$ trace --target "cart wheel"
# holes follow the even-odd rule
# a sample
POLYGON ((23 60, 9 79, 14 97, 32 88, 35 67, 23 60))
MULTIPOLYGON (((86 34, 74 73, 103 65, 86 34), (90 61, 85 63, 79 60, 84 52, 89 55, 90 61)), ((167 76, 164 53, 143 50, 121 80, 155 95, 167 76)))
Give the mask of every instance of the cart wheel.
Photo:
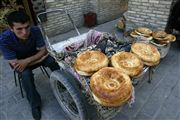
POLYGON ((85 99, 85 97, 80 90, 78 84, 77 79, 71 74, 68 71, 64 70, 56 70, 51 74, 50 81, 51 86, 54 94, 56 98, 63 110, 69 117, 70 119, 75 120, 87 120, 88 118, 88 116, 86 108, 87 103, 85 99))

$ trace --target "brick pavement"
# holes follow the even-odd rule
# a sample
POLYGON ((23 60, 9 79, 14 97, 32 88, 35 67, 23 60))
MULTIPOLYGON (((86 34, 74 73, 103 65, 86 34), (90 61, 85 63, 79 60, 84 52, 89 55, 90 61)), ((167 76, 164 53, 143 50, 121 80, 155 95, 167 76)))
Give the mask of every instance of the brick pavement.
MULTIPOLYGON (((136 94, 136 100, 134 105, 130 109, 128 106, 124 106, 122 110, 113 120, 145 120, 143 119, 150 120, 180 120, 180 44, 177 42, 172 44, 171 48, 167 56, 164 58, 156 69, 154 74, 152 84, 147 83, 147 74, 140 82, 135 88, 136 94)), ((33 119, 31 115, 31 110, 27 101, 26 98, 21 98, 19 87, 15 86, 13 78, 13 73, 6 61, 5 62, 1 56, 0 58, 0 120, 31 120, 33 119)), ((49 81, 46 76, 42 75, 41 71, 38 69, 35 70, 35 77, 37 88, 42 98, 43 107, 42 110, 42 120, 64 120, 68 119, 61 109, 56 100, 54 96, 50 87, 49 81)), ((117 32, 114 26, 117 20, 116 20, 106 23, 95 28, 96 30, 103 31, 111 32, 113 31, 117 32)), ((58 40, 62 39, 66 39, 75 34, 70 32, 69 33, 53 38, 58 40)), ((89 30, 85 28, 80 29, 81 33, 89 30)))

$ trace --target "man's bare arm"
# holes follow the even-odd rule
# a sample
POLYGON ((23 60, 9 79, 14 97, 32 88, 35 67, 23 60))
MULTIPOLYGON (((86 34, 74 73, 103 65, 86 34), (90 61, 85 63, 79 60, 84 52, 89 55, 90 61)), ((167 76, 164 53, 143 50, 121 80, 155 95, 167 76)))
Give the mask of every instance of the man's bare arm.
POLYGON ((18 59, 9 60, 9 63, 14 67, 12 68, 19 70, 17 71, 22 71, 28 66, 30 66, 36 64, 40 62, 47 57, 48 52, 47 51, 46 47, 43 47, 39 49, 38 53, 32 56, 25 59, 16 60, 18 59))
POLYGON ((42 57, 41 58, 41 59, 35 61, 30 63, 30 64, 27 65, 30 66, 31 66, 41 62, 50 54, 47 54, 42 57))
POLYGON ((38 53, 30 57, 26 58, 28 63, 29 64, 39 60, 44 56, 48 54, 46 47, 42 47, 41 49, 40 47, 38 53))

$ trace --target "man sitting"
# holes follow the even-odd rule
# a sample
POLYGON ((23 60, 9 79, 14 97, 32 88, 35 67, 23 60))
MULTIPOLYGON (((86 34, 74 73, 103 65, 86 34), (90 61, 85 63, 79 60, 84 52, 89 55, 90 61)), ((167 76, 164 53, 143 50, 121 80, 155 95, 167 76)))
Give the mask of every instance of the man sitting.
POLYGON ((34 82, 34 79, 32 71, 35 68, 41 65, 47 67, 48 67, 53 71, 59 69, 59 67, 55 60, 50 56, 49 56, 41 33, 39 28, 35 26, 31 26, 30 19, 30 17, 25 13, 21 11, 14 11, 8 15, 7 19, 8 25, 9 23, 9 28, 0 35, 0 48, 4 57, 9 63, 18 73, 22 75, 22 84, 24 89, 26 93, 26 95, 32 109, 32 114, 35 120, 40 120, 41 116, 41 99, 39 94, 36 89, 34 82))

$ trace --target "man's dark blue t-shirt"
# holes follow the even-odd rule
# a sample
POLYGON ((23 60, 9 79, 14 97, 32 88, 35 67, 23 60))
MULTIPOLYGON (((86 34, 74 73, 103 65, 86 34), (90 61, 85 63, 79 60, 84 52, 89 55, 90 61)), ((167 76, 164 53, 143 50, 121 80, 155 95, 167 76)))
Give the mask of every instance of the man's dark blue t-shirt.
POLYGON ((34 25, 31 29, 30 35, 28 39, 28 40, 24 41, 26 42, 19 41, 15 34, 9 29, 3 32, 0 36, 0 48, 5 59, 9 60, 16 59, 23 59, 31 56, 36 54, 37 52, 37 48, 40 48, 44 46, 45 44, 45 43, 42 36, 41 32, 39 28, 35 26, 34 25))

